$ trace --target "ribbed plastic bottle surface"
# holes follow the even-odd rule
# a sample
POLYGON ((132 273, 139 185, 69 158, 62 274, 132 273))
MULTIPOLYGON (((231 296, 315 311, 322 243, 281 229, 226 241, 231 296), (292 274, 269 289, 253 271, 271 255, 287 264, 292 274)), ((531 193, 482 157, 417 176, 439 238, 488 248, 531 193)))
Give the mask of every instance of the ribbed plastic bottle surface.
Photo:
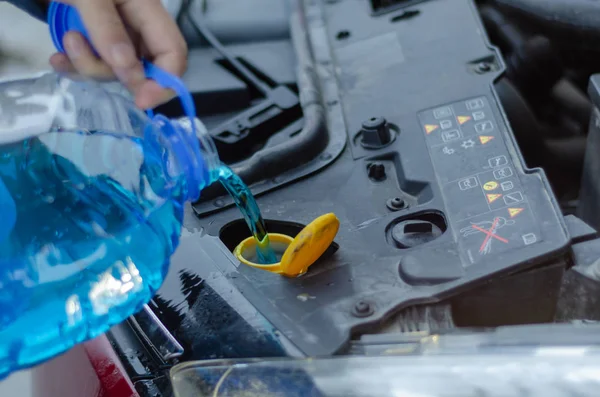
POLYGON ((0 86, 0 134, 11 139, 0 139, 0 281, 0 378, 13 370, 35 364, 62 352, 75 344, 99 335, 139 310, 160 286, 167 272, 169 259, 178 244, 183 216, 183 205, 192 190, 199 191, 205 186, 206 165, 201 158, 182 158, 194 140, 184 141, 180 124, 166 120, 168 126, 152 120, 123 98, 85 84, 52 77, 18 84, 20 97, 11 98, 11 89, 0 86), (89 125, 110 125, 112 130, 90 129, 89 125), (89 128, 64 128, 59 125, 84 124, 89 128), (52 105, 58 97, 62 116, 52 105), (15 109, 24 102, 25 107, 21 113, 15 109), (44 109, 34 108, 37 102, 43 103, 44 109))
POLYGON ((108 327, 137 311, 160 285, 166 273, 168 260, 177 245, 183 215, 181 195, 166 190, 175 190, 183 181, 165 180, 161 165, 163 150, 150 142, 101 132, 68 132, 62 131, 42 135, 16 144, 0 146, 0 177, 13 198, 17 211, 16 224, 0 244, 0 374, 5 360, 12 361, 11 351, 19 347, 20 363, 35 362, 40 355, 50 356, 81 340, 105 332, 108 327))

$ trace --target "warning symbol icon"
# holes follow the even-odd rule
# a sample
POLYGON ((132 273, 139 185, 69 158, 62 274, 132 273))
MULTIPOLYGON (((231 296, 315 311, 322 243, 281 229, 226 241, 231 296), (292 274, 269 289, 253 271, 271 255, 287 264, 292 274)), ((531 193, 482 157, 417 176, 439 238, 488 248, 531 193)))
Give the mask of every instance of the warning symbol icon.
POLYGON ((524 211, 524 208, 508 208, 508 211, 511 218, 513 218, 520 214, 520 213, 524 211))
POLYGON ((497 182, 493 181, 492 181, 485 183, 483 186, 484 190, 488 191, 495 190, 499 186, 497 182))
POLYGON ((494 136, 479 136, 479 139, 482 145, 484 145, 488 143, 489 142, 494 139, 494 136))
POLYGON ((434 131, 438 129, 439 127, 438 125, 430 124, 426 124, 425 127, 426 133, 429 134, 434 131))
POLYGON ((486 194, 487 199, 490 204, 497 200, 501 197, 502 197, 502 194, 486 194))
POLYGON ((470 116, 459 116, 458 115, 457 120, 460 126, 464 124, 472 119, 470 116))

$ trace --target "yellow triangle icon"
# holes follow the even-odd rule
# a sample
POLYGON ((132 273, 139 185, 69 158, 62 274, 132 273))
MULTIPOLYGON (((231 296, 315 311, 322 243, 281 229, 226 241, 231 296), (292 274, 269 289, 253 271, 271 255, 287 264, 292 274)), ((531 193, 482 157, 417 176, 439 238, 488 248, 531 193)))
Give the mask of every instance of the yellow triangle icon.
POLYGON ((482 145, 484 145, 490 141, 494 139, 494 136, 480 136, 479 139, 482 145))
POLYGON ((459 124, 462 125, 467 122, 471 120, 472 118, 469 116, 458 116, 457 119, 459 124))
POLYGON ((429 124, 425 125, 426 134, 429 134, 434 131, 438 129, 439 128, 438 125, 433 125, 429 124))
POLYGON ((523 209, 525 208, 509 208, 508 211, 511 218, 512 218, 518 215, 525 210, 523 209))
POLYGON ((488 203, 492 203, 498 199, 503 195, 499 194, 488 194, 486 195, 487 197, 488 203))

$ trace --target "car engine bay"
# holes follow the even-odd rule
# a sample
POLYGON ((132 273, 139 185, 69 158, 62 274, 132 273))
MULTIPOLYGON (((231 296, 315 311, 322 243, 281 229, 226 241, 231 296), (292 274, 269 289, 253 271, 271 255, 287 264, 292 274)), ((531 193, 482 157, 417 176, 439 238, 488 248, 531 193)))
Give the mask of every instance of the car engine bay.
MULTIPOLYGON (((511 329, 507 344, 559 343, 600 320, 600 183, 600 83, 598 50, 600 6, 585 0, 258 0, 246 1, 188 0, 174 12, 190 46, 188 73, 183 77, 224 162, 240 175, 256 196, 269 231, 293 236, 319 215, 334 212, 342 223, 335 242, 305 275, 292 279, 244 266, 231 253, 250 234, 232 201, 220 186, 211 187, 187 210, 182 239, 163 287, 145 310, 110 331, 108 337, 141 396, 171 396, 168 372, 175 364, 201 360, 385 355, 419 343, 426 336, 511 329)), ((159 108, 166 115, 174 118, 183 114, 176 100, 159 108)), ((600 345, 597 331, 586 336, 586 343, 600 345)))

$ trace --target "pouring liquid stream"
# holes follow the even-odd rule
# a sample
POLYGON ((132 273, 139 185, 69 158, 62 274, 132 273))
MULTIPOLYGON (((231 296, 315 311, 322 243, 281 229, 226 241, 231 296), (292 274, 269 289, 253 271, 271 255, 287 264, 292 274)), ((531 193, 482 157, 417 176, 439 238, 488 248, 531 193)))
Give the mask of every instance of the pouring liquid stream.
POLYGON ((242 213, 247 224, 251 232, 257 243, 257 257, 260 264, 274 264, 279 261, 271 247, 265 224, 258 206, 248 186, 228 167, 224 165, 219 168, 219 180, 224 187, 233 199, 236 205, 242 213))

